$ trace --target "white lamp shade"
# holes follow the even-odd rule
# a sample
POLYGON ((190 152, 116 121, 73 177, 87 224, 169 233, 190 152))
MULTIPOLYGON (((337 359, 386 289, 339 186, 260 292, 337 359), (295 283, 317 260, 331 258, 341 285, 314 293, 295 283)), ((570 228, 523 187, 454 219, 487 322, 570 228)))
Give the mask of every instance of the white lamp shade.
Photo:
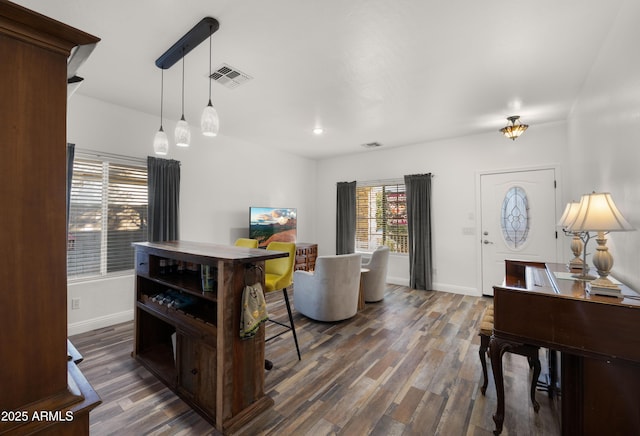
POLYGON ((560 219, 557 224, 559 227, 566 228, 570 224, 574 222, 577 216, 578 211, 580 206, 580 202, 569 202, 566 206, 564 211, 560 219))
POLYGON ((217 136, 219 129, 219 119, 218 114, 214 107, 209 103, 204 109, 202 113, 201 120, 201 130, 203 135, 213 137, 217 136))
POLYGON ((155 154, 160 155, 165 155, 168 153, 169 143, 167 135, 161 127, 159 131, 155 134, 153 145, 155 154))
POLYGON ((175 137, 176 145, 182 147, 188 147, 190 143, 191 135, 189 126, 187 122, 182 118, 176 125, 174 135, 175 133, 175 137))
POLYGON ((574 232, 588 232, 590 231, 601 232, 622 231, 633 230, 633 228, 622 215, 613 201, 610 193, 593 193, 582 196, 576 218, 573 222, 568 225, 568 230, 574 232))

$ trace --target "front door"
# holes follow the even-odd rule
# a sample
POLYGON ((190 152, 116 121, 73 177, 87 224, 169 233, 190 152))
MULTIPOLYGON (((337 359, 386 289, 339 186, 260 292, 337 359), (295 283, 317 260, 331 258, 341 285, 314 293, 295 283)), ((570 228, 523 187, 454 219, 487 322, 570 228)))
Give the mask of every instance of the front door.
POLYGON ((546 169, 480 174, 481 218, 481 257, 482 291, 483 295, 493 295, 493 286, 501 284, 505 274, 505 259, 547 262, 555 262, 557 254, 555 168, 546 169))

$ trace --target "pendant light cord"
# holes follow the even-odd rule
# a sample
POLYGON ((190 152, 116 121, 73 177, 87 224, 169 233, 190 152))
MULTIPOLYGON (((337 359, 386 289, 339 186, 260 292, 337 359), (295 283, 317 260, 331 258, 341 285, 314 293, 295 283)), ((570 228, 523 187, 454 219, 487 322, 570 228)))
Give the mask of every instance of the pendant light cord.
POLYGON ((185 59, 184 50, 184 46, 183 48, 182 67, 183 67, 182 76, 182 119, 184 119, 184 73, 185 69, 184 62, 185 64, 184 57, 185 59))
POLYGON ((212 72, 211 73, 212 66, 211 68, 212 62, 212 26, 210 26, 210 34, 209 39, 210 44, 209 63, 209 105, 211 105, 211 78, 212 72))
POLYGON ((161 68, 161 114, 160 112, 161 117, 160 130, 162 130, 163 114, 163 90, 164 86, 163 85, 163 76, 164 70, 165 69, 161 68))

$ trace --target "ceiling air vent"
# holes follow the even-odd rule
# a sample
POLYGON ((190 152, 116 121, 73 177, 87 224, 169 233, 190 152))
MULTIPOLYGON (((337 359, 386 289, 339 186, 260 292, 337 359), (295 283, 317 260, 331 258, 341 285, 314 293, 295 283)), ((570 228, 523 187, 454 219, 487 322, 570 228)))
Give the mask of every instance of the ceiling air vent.
POLYGON ((373 148, 377 148, 382 146, 383 145, 377 142, 371 142, 369 143, 361 144, 362 147, 370 149, 373 148))
POLYGON ((252 79, 252 77, 232 67, 227 64, 223 64, 211 74, 211 79, 217 82, 230 89, 234 89, 240 85, 245 83, 252 79))

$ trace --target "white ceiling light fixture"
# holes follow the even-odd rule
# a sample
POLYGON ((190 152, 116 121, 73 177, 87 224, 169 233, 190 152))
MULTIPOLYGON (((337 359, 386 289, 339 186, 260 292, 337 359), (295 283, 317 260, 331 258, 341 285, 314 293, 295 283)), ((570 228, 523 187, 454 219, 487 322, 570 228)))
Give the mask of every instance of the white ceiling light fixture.
MULTIPOLYGON (((177 61, 182 60, 182 111, 181 118, 178 122, 174 132, 177 146, 188 147, 190 143, 191 135, 190 128, 184 117, 184 90, 185 74, 184 57, 192 50, 207 38, 210 38, 210 57, 211 55, 211 35, 217 31, 219 27, 219 23, 215 18, 209 17, 205 17, 155 61, 155 65, 162 70, 167 69, 174 65, 177 61)), ((206 136, 208 132, 214 132, 213 137, 217 132, 217 128, 208 128, 203 132, 206 136)), ((161 148, 162 135, 159 133, 163 131, 161 124, 160 132, 156 135, 159 139, 158 146, 161 148)), ((209 112, 209 106, 215 111, 211 104, 211 88, 209 94, 209 104, 204 112, 209 112)), ((168 150, 168 139, 165 146, 168 150)), ((211 70, 211 56, 210 58, 210 72, 211 70)), ((154 150, 156 143, 154 139, 154 150)), ((215 115, 217 121, 217 112, 215 115)))
POLYGON ((153 145, 155 154, 160 155, 165 155, 168 153, 169 143, 167 135, 164 131, 162 126, 163 116, 163 74, 164 70, 161 68, 161 94, 160 127, 154 138, 153 145))
POLYGON ((506 119, 511 123, 501 129, 500 128, 500 132, 504 134, 507 138, 514 140, 514 141, 520 136, 527 130, 529 126, 525 124, 520 123, 519 116, 511 116, 506 119))
POLYGON ((190 132, 190 128, 184 117, 184 52, 183 48, 182 67, 182 113, 181 118, 176 125, 174 133, 175 136, 176 146, 183 147, 188 147, 190 144, 191 133, 190 132))
POLYGON ((322 127, 316 127, 313 129, 313 133, 316 135, 321 135, 324 131, 322 127))
POLYGON ((210 41, 209 60, 209 99, 208 104, 203 110, 201 118, 201 131, 204 136, 213 137, 217 136, 219 129, 219 117, 215 108, 213 107, 211 99, 211 85, 212 81, 211 77, 212 73, 211 61, 212 53, 212 26, 210 26, 209 43, 210 41))

